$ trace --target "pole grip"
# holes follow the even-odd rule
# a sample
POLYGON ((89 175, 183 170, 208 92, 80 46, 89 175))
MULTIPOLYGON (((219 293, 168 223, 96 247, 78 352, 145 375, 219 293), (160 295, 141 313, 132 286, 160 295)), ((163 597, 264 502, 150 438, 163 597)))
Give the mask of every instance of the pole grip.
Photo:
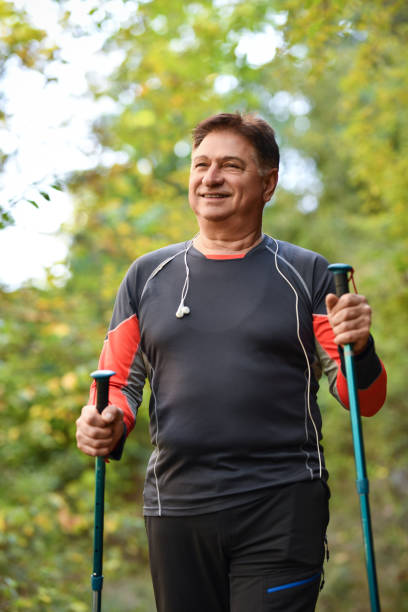
POLYGON ((352 266, 342 263, 336 263, 328 266, 328 269, 333 273, 335 285, 336 294, 339 298, 344 294, 349 292, 348 283, 348 273, 353 271, 352 266))
POLYGON ((111 376, 115 374, 115 372, 110 370, 97 370, 91 373, 91 377, 93 377, 96 382, 97 390, 97 398, 96 407, 99 413, 101 414, 103 410, 107 407, 109 399, 109 380, 111 376))

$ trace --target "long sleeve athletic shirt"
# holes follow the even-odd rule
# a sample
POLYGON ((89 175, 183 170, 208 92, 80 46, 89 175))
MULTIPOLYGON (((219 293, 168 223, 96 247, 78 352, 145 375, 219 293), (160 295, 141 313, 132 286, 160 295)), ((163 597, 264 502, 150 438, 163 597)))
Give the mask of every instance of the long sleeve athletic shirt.
MULTIPOLYGON (((150 383, 150 431, 153 450, 147 469, 144 493, 144 515, 183 515, 207 513, 241 504, 264 494, 266 489, 282 484, 328 477, 321 445, 321 417, 316 398, 322 371, 327 374, 332 394, 347 408, 347 390, 341 353, 336 346, 325 308, 325 295, 335 290, 323 256, 265 235, 258 245, 244 255, 205 256, 189 242, 172 245, 142 256, 131 265, 119 289, 109 330, 98 367, 113 370, 117 373, 111 379, 110 402, 122 408, 127 435, 133 428, 146 377, 150 383), (180 318, 176 317, 183 289, 190 313, 180 318)), ((370 416, 379 410, 385 399, 386 375, 371 338, 364 352, 355 358, 361 413, 370 416)), ((94 403, 95 387, 89 400, 94 403)))

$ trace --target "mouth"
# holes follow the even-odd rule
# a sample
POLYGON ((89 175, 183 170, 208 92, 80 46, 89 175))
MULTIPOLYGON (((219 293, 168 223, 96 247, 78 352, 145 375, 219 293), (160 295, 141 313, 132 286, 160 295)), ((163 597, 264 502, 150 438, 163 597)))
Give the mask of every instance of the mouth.
POLYGON ((202 193, 197 195, 206 199, 223 199, 227 197, 229 197, 230 194, 224 193, 202 193))

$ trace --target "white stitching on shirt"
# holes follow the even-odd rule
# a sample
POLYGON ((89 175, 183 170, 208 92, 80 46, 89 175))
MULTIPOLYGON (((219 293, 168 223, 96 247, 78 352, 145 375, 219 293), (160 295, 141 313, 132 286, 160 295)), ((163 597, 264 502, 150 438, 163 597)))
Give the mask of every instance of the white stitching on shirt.
POLYGON ((177 256, 185 252, 186 249, 182 249, 173 255, 174 256, 169 257, 159 264, 156 267, 149 276, 143 288, 139 302, 139 306, 142 299, 148 284, 153 277, 159 272, 160 272, 162 268, 175 258, 177 256))
MULTIPOLYGON (((305 357, 307 365, 307 370, 308 374, 307 379, 307 401, 306 405, 308 414, 314 428, 319 464, 319 476, 322 477, 322 464, 317 428, 311 413, 310 397, 311 375, 311 368, 305 347, 300 336, 300 325, 298 305, 299 297, 295 288, 289 280, 280 269, 278 265, 278 242, 272 237, 276 245, 276 249, 275 253, 270 247, 266 247, 270 252, 274 254, 276 270, 288 284, 295 294, 295 305, 297 329, 297 336, 305 357)), ((306 437, 308 441, 308 432, 306 426, 306 437)), ((308 468, 307 461, 305 466, 308 468)), ((304 284, 303 278, 302 283, 304 284)))
POLYGON ((155 408, 154 409, 156 424, 156 429, 155 444, 157 451, 156 459, 153 466, 153 470, 155 479, 156 489, 157 495, 158 511, 160 517, 162 513, 160 495, 158 480, 156 468, 160 453, 158 442, 159 426, 158 422, 157 405, 157 401, 155 393, 153 384, 154 378, 154 371, 152 367, 151 392, 153 396, 155 408))
MULTIPOLYGON (((310 301, 312 307, 312 300, 311 295, 307 286, 304 280, 300 274, 293 265, 289 262, 282 256, 278 253, 274 254, 276 253, 266 244, 265 247, 272 253, 280 259, 295 273, 299 280, 302 284, 307 294, 310 301)), ((276 244, 278 249, 278 244, 276 240, 272 237, 270 237, 276 244)))

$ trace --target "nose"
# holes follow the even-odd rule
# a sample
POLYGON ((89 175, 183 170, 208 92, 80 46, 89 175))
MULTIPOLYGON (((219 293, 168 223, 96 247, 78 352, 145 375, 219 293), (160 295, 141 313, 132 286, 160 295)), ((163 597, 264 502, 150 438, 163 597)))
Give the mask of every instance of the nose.
POLYGON ((219 168, 216 164, 211 164, 207 169, 202 179, 202 183, 207 186, 215 185, 219 185, 223 183, 223 178, 222 173, 219 168))

